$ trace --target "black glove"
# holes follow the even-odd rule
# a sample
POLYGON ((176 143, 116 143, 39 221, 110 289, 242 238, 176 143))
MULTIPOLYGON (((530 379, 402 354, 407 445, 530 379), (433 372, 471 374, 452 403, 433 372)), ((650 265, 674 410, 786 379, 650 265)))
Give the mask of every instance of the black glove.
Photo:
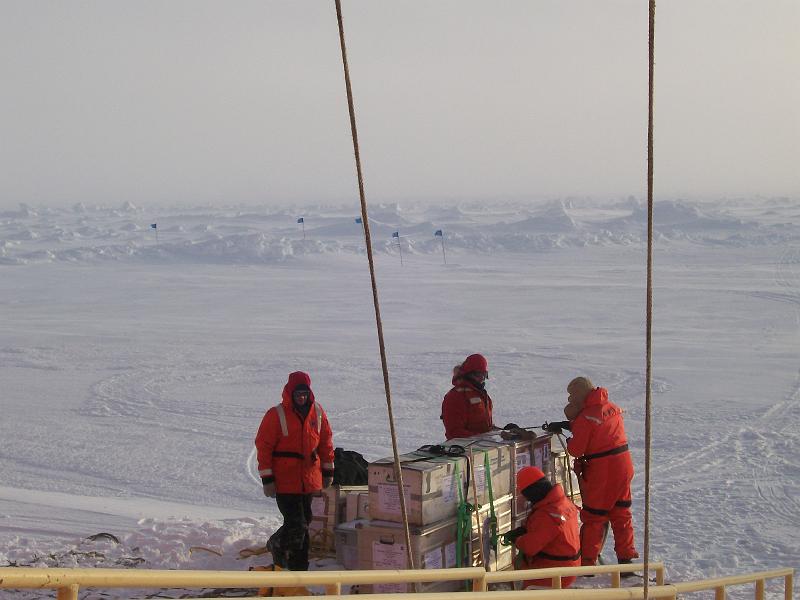
POLYGON ((510 531, 502 535, 502 544, 508 546, 513 545, 516 540, 523 535, 527 533, 526 527, 522 526, 510 531))
POLYGON ((543 429, 548 432, 558 434, 563 432, 561 431, 565 429, 571 432, 571 426, 569 421, 561 421, 557 422, 545 423, 543 429))
POLYGON ((520 429, 520 428, 517 424, 513 423, 508 423, 502 428, 504 431, 508 431, 520 429))

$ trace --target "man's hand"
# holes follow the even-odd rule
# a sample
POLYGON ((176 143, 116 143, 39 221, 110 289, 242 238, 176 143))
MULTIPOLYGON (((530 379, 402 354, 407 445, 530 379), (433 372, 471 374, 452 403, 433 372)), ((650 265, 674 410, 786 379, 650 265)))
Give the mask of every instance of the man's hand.
POLYGON ((571 426, 569 421, 561 421, 559 422, 546 423, 543 427, 544 430, 548 432, 558 434, 562 433, 564 429, 570 430, 571 426))
POLYGON ((513 545, 516 540, 523 535, 527 533, 526 527, 522 526, 510 531, 502 535, 502 544, 508 546, 513 545))
POLYGON ((274 482, 266 484, 263 484, 263 492, 266 497, 270 498, 274 498, 276 495, 276 487, 274 482))
POLYGON ((333 484, 333 476, 331 475, 329 476, 323 476, 322 483, 322 485, 323 489, 328 488, 333 484))

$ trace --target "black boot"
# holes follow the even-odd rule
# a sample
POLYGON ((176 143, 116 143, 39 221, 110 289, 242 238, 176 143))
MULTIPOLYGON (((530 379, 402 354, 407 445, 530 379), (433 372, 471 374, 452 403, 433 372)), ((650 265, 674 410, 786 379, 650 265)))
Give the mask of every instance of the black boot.
POLYGON ((266 547, 273 557, 273 564, 285 570, 289 568, 287 552, 282 543, 283 532, 284 528, 281 527, 271 536, 267 542, 266 547))
MULTIPOLYGON (((637 574, 633 572, 621 572, 620 575, 621 578, 627 578, 637 576, 637 574)), ((618 557, 618 564, 632 564, 634 560, 630 559, 619 559, 618 557)))

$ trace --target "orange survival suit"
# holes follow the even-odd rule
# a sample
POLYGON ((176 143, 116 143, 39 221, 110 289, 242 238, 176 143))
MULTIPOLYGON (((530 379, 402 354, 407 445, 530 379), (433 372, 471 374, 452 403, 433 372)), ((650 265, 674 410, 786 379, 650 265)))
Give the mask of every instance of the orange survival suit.
POLYGON ((290 374, 282 394, 282 402, 268 410, 262 420, 255 439, 260 477, 263 483, 275 482, 277 494, 307 494, 321 491, 323 475, 332 478, 334 467, 334 453, 332 432, 326 415, 321 406, 316 403, 313 392, 310 392, 310 407, 305 417, 298 413, 292 402, 292 394, 298 385, 310 386, 310 376, 302 372, 295 372, 290 374))
POLYGON ((608 400, 608 391, 604 388, 598 387, 589 392, 582 409, 571 423, 572 438, 568 440, 567 450, 575 458, 575 471, 579 478, 582 498, 581 519, 581 548, 583 565, 594 565, 602 548, 606 529, 609 521, 614 534, 616 554, 620 562, 627 562, 639 556, 634 546, 634 535, 632 522, 630 485, 634 472, 624 427, 622 409, 608 400))
MULTIPOLYGON (((522 553, 522 564, 517 567, 526 569, 580 566, 580 539, 577 507, 566 496, 560 484, 551 484, 545 477, 543 472, 535 467, 524 467, 517 475, 519 489, 521 494, 533 503, 522 534, 516 537, 514 544, 522 553)), ((552 579, 525 580, 524 587, 532 586, 551 587, 552 579)), ((562 587, 569 587, 575 580, 575 576, 562 578, 562 587)))

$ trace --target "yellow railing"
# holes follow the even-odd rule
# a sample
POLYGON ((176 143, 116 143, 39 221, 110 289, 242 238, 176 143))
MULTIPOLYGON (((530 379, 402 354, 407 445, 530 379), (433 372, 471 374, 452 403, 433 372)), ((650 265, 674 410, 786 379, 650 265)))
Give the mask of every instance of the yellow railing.
MULTIPOLYGON (((58 600, 77 600, 79 588, 179 588, 183 589, 324 586, 330 600, 343 600, 342 585, 430 582, 472 580, 472 591, 468 593, 469 600, 497 600, 526 598, 530 595, 539 600, 633 600, 645 597, 642 587, 618 588, 620 573, 644 570, 642 564, 628 565, 606 565, 594 567, 570 567, 488 573, 480 567, 436 570, 271 572, 194 571, 188 570, 169 571, 122 569, 68 569, 0 568, 0 589, 56 589, 58 600), (611 574, 613 588, 573 589, 559 589, 561 577, 587 574, 611 574), (518 592, 506 591, 488 592, 488 584, 551 577, 555 589, 518 592)), ((783 578, 785 600, 792 600, 794 570, 790 568, 697 581, 664 585, 664 564, 651 562, 649 569, 656 574, 657 584, 649 587, 649 598, 676 598, 678 594, 715 590, 716 600, 724 600, 727 586, 755 583, 755 600, 764 600, 766 579, 783 578)), ((414 600, 452 600, 452 593, 414 593, 414 600)), ((370 594, 370 600, 399 600, 399 594, 370 594)))

